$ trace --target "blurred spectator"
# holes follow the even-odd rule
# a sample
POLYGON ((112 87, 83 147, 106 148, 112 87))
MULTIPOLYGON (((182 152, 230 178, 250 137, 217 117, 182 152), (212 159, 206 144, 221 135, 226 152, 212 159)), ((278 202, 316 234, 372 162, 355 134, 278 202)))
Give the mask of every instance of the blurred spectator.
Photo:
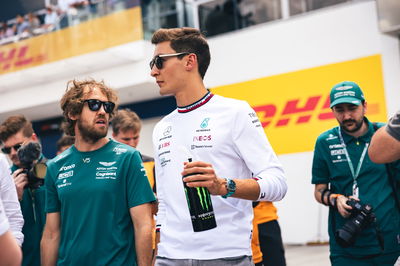
POLYGON ((58 0, 58 7, 59 23, 61 29, 62 29, 69 26, 69 19, 68 17, 70 5, 69 2, 72 0, 58 0))
POLYGON ((0 22, 0 40, 4 38, 5 38, 5 36, 7 29, 7 24, 3 22, 0 22))
POLYGON ((36 35, 40 33, 41 33, 40 30, 41 25, 40 21, 37 16, 33 13, 29 13, 28 16, 28 20, 29 26, 28 30, 31 35, 36 35), (39 33, 38 31, 39 29, 39 33))
POLYGON ((29 25, 28 21, 25 20, 23 16, 19 15, 17 15, 16 20, 17 34, 22 37, 27 37, 23 35, 24 32, 28 33, 25 35, 29 36, 29 32, 28 34, 29 29, 29 25))
POLYGON ((58 28, 58 17, 57 13, 51 6, 47 6, 46 9, 46 15, 45 15, 43 28, 48 31, 52 31, 58 28))
POLYGON ((70 5, 69 12, 70 17, 71 15, 71 19, 70 21, 72 25, 75 25, 87 20, 88 20, 89 16, 89 2, 85 0, 70 0, 69 3, 70 1, 69 7, 70 5))
POLYGON ((7 30, 6 28, 5 37, 6 38, 8 38, 14 36, 16 33, 16 24, 8 25, 8 27, 6 23, 7 30))

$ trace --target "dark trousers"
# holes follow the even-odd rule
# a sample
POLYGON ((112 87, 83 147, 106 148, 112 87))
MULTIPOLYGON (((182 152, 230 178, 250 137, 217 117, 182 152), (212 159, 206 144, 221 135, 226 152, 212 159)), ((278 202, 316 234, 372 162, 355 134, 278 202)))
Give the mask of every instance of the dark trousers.
POLYGON ((258 225, 259 237, 260 248, 263 255, 263 261, 254 265, 258 266, 286 266, 283 243, 282 240, 280 227, 278 221, 274 220, 269 222, 258 225))

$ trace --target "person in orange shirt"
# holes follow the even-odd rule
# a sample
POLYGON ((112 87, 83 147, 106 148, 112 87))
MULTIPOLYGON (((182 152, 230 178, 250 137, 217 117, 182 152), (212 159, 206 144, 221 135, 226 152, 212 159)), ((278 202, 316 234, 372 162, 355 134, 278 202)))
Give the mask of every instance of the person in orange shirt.
POLYGON ((252 250, 253 254, 253 260, 256 266, 285 266, 286 264, 283 245, 280 228, 278 221, 277 210, 272 202, 253 202, 254 217, 253 222, 252 250))

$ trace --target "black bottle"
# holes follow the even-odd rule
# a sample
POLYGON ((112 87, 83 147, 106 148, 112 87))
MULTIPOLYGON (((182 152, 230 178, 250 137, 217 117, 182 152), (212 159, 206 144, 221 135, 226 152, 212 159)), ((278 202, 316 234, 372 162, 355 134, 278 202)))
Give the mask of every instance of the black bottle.
MULTIPOLYGON (((211 199, 210 194, 207 188, 203 187, 188 187, 184 181, 183 184, 189 210, 191 216, 192 224, 194 232, 199 232, 208 230, 217 227, 215 218, 211 199)), ((183 177, 189 176, 195 174, 190 174, 183 177)), ((191 159, 188 160, 191 162, 191 159)))

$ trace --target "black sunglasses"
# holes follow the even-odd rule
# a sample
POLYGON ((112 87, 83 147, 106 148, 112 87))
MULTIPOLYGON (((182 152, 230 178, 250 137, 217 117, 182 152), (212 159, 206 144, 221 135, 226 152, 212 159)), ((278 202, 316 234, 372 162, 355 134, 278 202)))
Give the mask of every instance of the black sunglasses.
POLYGON ((106 113, 112 113, 115 107, 115 105, 114 103, 109 101, 105 102, 95 99, 88 99, 83 101, 88 103, 88 106, 91 111, 97 111, 101 108, 102 104, 106 113))
POLYGON ((19 151, 18 150, 22 145, 24 143, 21 143, 17 144, 13 146, 9 147, 5 147, 5 146, 1 148, 1 151, 5 154, 9 154, 11 153, 11 149, 14 149, 15 151, 19 151))
POLYGON ((168 57, 181 56, 191 54, 188 52, 179 52, 181 53, 166 54, 158 55, 153 58, 150 62, 149 64, 151 70, 154 66, 154 64, 157 68, 158 69, 162 69, 163 65, 163 63, 165 60, 164 58, 168 57))

